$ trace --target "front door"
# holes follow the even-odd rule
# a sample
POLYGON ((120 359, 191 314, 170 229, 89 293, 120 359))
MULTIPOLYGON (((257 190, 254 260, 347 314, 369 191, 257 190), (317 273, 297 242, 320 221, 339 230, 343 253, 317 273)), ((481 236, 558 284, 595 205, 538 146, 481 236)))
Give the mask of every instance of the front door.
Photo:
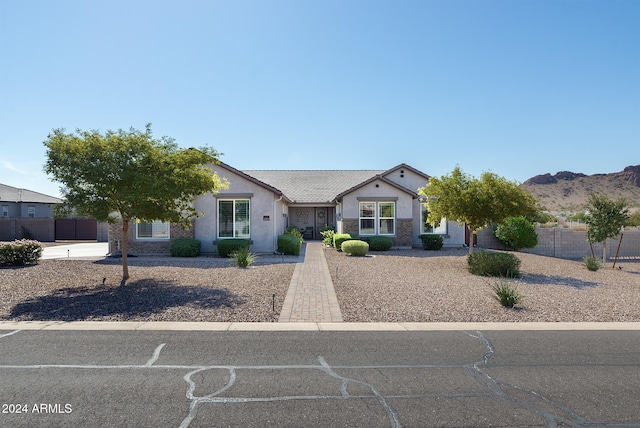
POLYGON ((327 226, 327 215, 328 211, 327 207, 319 207, 315 209, 315 218, 314 239, 322 239, 322 235, 320 233, 323 229, 323 228, 327 226))

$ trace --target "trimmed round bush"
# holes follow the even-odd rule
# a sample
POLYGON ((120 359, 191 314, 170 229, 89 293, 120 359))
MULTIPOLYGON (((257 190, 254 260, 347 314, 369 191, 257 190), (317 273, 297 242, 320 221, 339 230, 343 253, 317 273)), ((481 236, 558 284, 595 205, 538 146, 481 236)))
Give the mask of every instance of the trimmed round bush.
POLYGON ((228 239, 223 239, 217 242, 217 247, 218 255, 221 257, 227 258, 231 257, 231 254, 240 248, 245 247, 249 248, 250 243, 248 239, 233 238, 228 239))
POLYGON ((353 256, 365 256, 368 252, 369 248, 369 244, 367 242, 359 240, 350 240, 342 242, 341 249, 345 254, 353 256))
POLYGON ((467 258, 469 272, 475 275, 497 277, 505 277, 509 278, 520 277, 520 273, 519 269, 521 261, 515 255, 508 253, 503 253, 483 251, 479 251, 468 255, 467 258))
POLYGON ((42 255, 43 247, 39 241, 23 239, 10 242, 0 242, 0 266, 20 266, 37 264, 42 255))
POLYGON ((443 237, 441 235, 429 234, 420 235, 423 245, 424 250, 438 250, 442 249, 444 241, 443 237))
POLYGON ((172 257, 197 257, 200 255, 201 247, 201 241, 191 238, 178 238, 173 241, 170 246, 170 253, 172 257))
POLYGON ((368 239, 369 245, 369 249, 372 251, 387 251, 391 249, 393 245, 393 239, 387 236, 373 236, 368 239))
POLYGON ((288 255, 299 255, 302 245, 302 241, 294 235, 287 233, 279 236, 277 241, 278 251, 280 253, 288 255))
POLYGON ((354 239, 358 239, 357 236, 353 236, 350 234, 334 234, 333 239, 334 247, 339 251, 341 251, 341 247, 343 242, 354 239))
POLYGON ((506 219, 496 227, 495 235, 499 240, 509 248, 517 251, 523 248, 532 248, 536 246, 538 242, 538 237, 533 223, 532 223, 524 217, 511 217, 506 219))

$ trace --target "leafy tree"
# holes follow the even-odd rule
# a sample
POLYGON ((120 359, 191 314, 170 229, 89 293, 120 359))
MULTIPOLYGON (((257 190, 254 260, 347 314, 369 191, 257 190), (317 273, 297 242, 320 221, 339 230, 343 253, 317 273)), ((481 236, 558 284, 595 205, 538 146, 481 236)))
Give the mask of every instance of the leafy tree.
POLYGON ((636 211, 630 215, 626 225, 629 226, 640 226, 640 210, 636 211))
POLYGON ((132 128, 128 131, 107 131, 103 134, 96 130, 78 130, 74 133, 65 133, 63 129, 54 129, 45 142, 47 158, 44 171, 53 176, 52 180, 62 183, 61 192, 77 213, 93 217, 100 221, 122 222, 122 250, 123 284, 129 277, 127 257, 127 238, 130 219, 149 222, 156 220, 179 224, 186 228, 190 225, 191 219, 200 215, 192 206, 193 197, 208 192, 214 193, 227 185, 205 164, 218 162, 219 153, 209 146, 198 149, 180 149, 172 138, 165 137, 154 139, 148 123, 144 132, 132 128))
POLYGON ((567 220, 572 221, 577 221, 584 222, 586 221, 587 213, 583 212, 580 212, 567 216, 567 220))
POLYGON ((627 202, 624 198, 613 200, 604 195, 591 194, 587 206, 587 214, 584 220, 588 227, 586 234, 589 243, 598 242, 603 242, 603 267, 606 263, 606 239, 618 236, 623 228, 628 222, 630 215, 626 206, 627 202))
POLYGON ((549 213, 542 211, 537 211, 537 212, 530 215, 526 216, 527 220, 528 220, 533 223, 538 223, 542 224, 552 222, 557 222, 557 217, 556 217, 549 213))
POLYGON ((538 238, 534 224, 530 222, 527 218, 522 216, 518 217, 508 217, 501 223, 497 227, 495 235, 500 241, 513 250, 517 251, 523 248, 532 248, 536 246, 538 242, 538 238))
MULTIPOLYGON (((419 193, 425 197, 429 213, 427 221, 432 225, 438 224, 441 219, 445 218, 467 224, 474 235, 480 230, 492 223, 501 223, 506 217, 531 215, 539 210, 537 200, 528 192, 518 187, 517 183, 509 181, 490 172, 484 172, 479 180, 462 172, 460 168, 456 167, 451 174, 437 178, 432 176, 426 186, 419 189, 419 193)), ((469 245, 469 252, 473 253, 473 245, 469 245)))

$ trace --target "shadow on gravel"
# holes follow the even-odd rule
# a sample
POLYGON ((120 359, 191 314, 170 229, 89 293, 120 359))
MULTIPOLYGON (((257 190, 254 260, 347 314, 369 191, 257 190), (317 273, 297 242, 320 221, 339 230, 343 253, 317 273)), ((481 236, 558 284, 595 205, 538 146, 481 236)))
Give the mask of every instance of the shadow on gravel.
POLYGON ((107 286, 64 288, 57 290, 50 294, 25 301, 14 306, 10 314, 3 318, 7 320, 36 321, 77 321, 110 317, 123 321, 143 318, 170 308, 183 306, 204 309, 216 309, 237 306, 243 304, 244 300, 225 289, 220 289, 190 286, 177 286, 174 282, 146 279, 128 283, 123 286, 107 286))
MULTIPOLYGON (((133 257, 128 259, 129 268, 138 266, 147 267, 153 267, 157 266, 168 267, 179 267, 205 269, 220 268, 238 268, 235 262, 229 258, 202 257, 190 258, 150 257, 133 257)), ((304 260, 294 256, 280 256, 276 255, 262 256, 258 255, 255 260, 252 266, 257 266, 279 264, 289 264, 298 263, 304 260)), ((106 258, 94 261, 95 264, 102 265, 122 265, 121 258, 115 257, 108 257, 106 258)))
POLYGON ((526 273, 517 281, 526 284, 537 285, 541 284, 558 285, 567 286, 579 289, 583 289, 589 287, 595 287, 601 285, 599 282, 585 281, 574 278, 555 275, 535 274, 530 274, 526 273))

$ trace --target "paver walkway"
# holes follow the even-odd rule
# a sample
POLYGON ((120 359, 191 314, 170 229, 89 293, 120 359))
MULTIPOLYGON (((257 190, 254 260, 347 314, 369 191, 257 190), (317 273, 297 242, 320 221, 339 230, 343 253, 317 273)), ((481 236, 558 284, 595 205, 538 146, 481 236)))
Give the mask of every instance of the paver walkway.
POLYGON ((343 320, 323 250, 323 244, 319 242, 305 242, 305 255, 303 263, 297 263, 288 290, 278 322, 342 322, 343 320))

